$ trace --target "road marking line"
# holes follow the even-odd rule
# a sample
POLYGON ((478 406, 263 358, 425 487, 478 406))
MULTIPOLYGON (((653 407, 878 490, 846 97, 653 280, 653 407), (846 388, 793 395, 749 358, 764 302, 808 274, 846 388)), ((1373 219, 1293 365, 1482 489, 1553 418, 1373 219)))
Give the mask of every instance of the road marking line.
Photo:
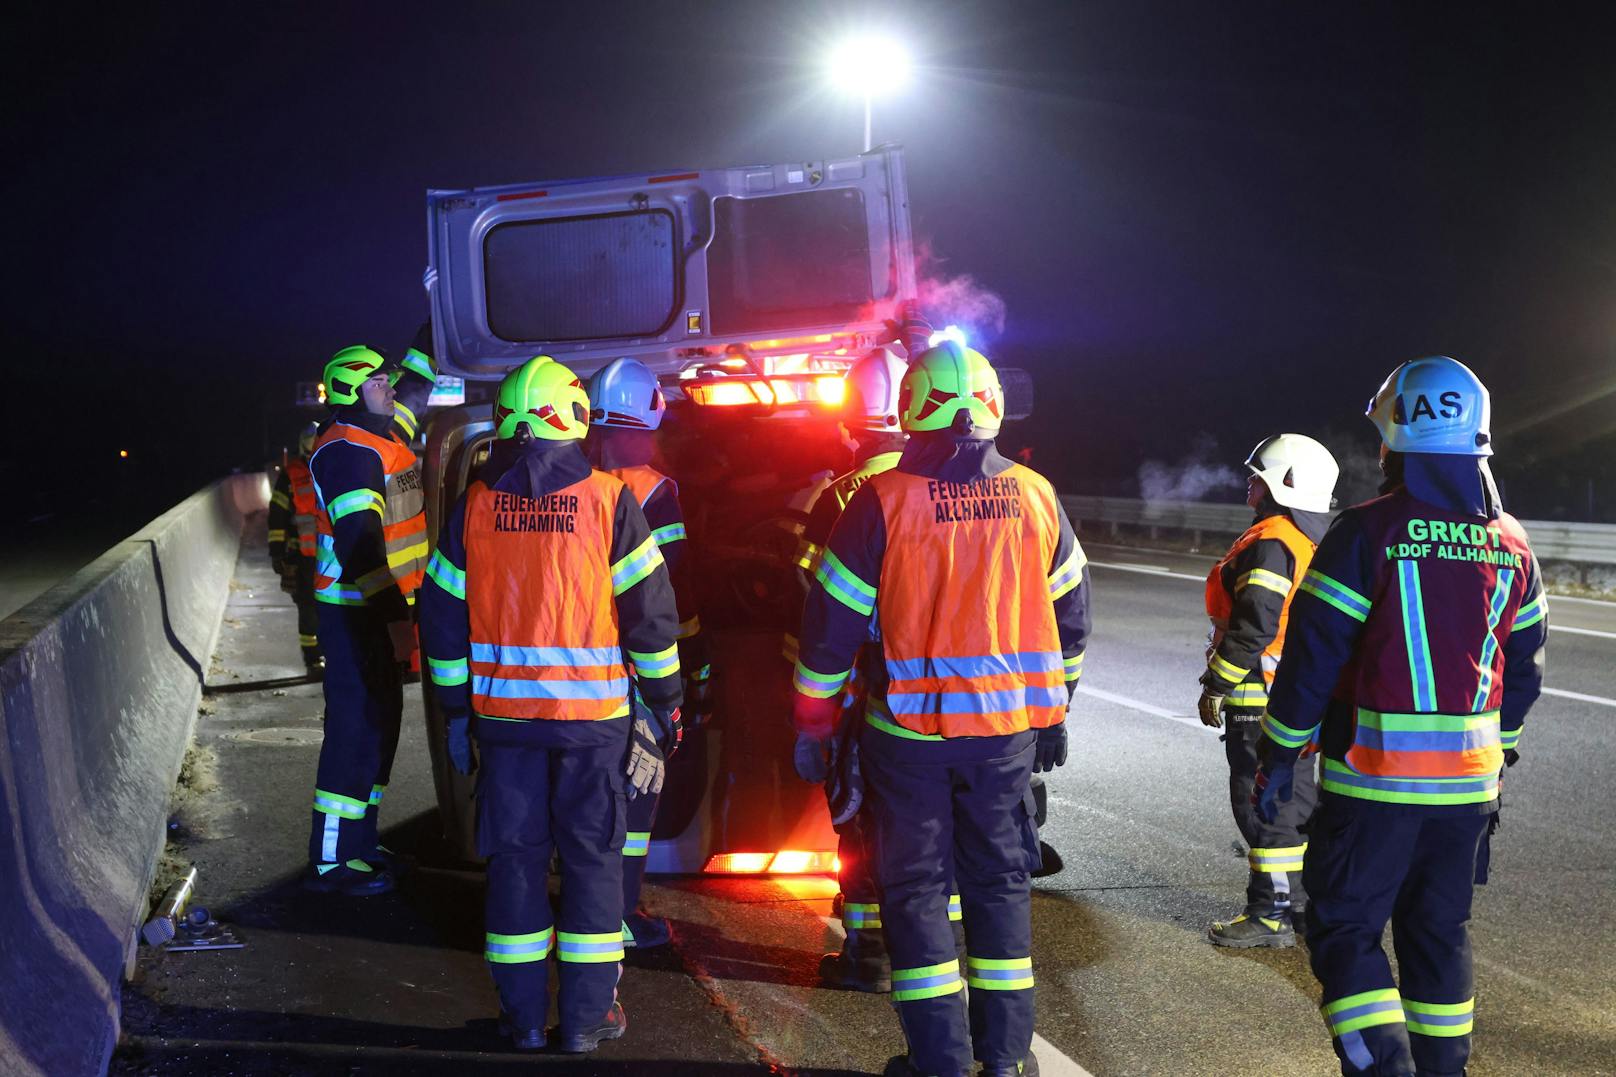
POLYGON ((1551 597, 1555 603, 1567 602, 1598 606, 1608 609, 1616 608, 1616 602, 1606 599, 1596 599, 1554 594, 1551 593, 1551 597))
POLYGON ((1162 567, 1100 562, 1090 560, 1088 564, 1093 567, 1113 569, 1160 577, 1168 577, 1203 582, 1205 577, 1171 571, 1162 567))
POLYGON ((1197 729, 1208 729, 1197 717, 1181 714, 1124 696, 1091 687, 1080 683, 1076 688, 1076 692, 1150 715, 1190 726, 1197 729))
POLYGON ((1566 690, 1545 687, 1541 689, 1542 694, 1612 707, 1616 707, 1616 699, 1580 693, 1566 690))
MULTIPOLYGON (((1037 1057, 1041 1071, 1046 1073, 1051 1077, 1094 1077, 1094 1075, 1035 1032, 1032 1043, 1033 1054, 1037 1057)), ((838 920, 828 916, 817 916, 839 939, 845 938, 845 932, 838 920)))
POLYGON ((1554 623, 1550 623, 1550 636, 1562 632, 1611 639, 1616 639, 1616 632, 1575 627, 1554 623))

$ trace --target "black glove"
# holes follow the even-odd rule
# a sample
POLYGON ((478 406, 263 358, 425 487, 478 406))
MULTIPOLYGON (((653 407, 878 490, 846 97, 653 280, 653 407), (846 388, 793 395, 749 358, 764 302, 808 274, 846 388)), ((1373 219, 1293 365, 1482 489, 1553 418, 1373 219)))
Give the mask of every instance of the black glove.
POLYGON ((672 756, 680 745, 683 735, 683 727, 681 710, 678 706, 670 709, 652 708, 648 725, 665 759, 672 756))
POLYGON ((1520 753, 1515 749, 1506 749, 1503 754, 1504 763, 1505 767, 1512 767, 1518 763, 1520 759, 1520 753))
POLYGON ((793 752, 793 767, 798 776, 804 781, 815 784, 824 783, 829 773, 828 742, 799 733, 796 737, 793 752))
POLYGON ((1257 815, 1264 823, 1271 824, 1275 821, 1280 805, 1292 800, 1294 781, 1294 762, 1281 762, 1260 765, 1256 777, 1252 801, 1257 815))
POLYGON ((1067 758, 1068 740, 1064 722, 1036 730, 1034 773, 1039 773, 1051 771, 1065 763, 1067 758))
POLYGON ((475 771, 476 761, 473 753, 469 714, 446 718, 446 746, 448 757, 454 770, 461 775, 470 775, 475 771))

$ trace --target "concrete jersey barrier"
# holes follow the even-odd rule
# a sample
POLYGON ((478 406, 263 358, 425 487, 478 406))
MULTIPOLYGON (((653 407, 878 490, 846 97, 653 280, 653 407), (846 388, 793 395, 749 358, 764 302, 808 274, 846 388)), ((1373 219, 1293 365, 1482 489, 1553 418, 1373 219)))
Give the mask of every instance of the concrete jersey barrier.
POLYGON ((132 962, 136 933, 165 834, 170 796, 190 737, 206 670, 216 639, 246 515, 267 505, 268 488, 263 474, 231 476, 194 495, 0 623, 0 909, 0 1073, 60 1076, 104 1073, 117 1037, 121 981, 132 962))

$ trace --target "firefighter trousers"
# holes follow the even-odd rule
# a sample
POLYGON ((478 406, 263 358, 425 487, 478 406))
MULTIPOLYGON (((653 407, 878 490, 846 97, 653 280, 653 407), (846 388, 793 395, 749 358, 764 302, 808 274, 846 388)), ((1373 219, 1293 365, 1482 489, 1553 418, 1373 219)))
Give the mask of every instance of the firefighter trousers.
POLYGON ((622 912, 625 919, 638 911, 649 850, 650 838, 661 796, 640 795, 627 803, 626 835, 622 850, 622 912))
POLYGON ((1225 747, 1229 771, 1230 803, 1237 826, 1249 848, 1246 915, 1270 917, 1306 904, 1306 894, 1302 874, 1308 826, 1318 800, 1315 757, 1311 756, 1297 760, 1291 801, 1280 804, 1274 823, 1266 823, 1257 816, 1252 800, 1258 766, 1257 746, 1263 737, 1260 726, 1261 711, 1226 711, 1225 747))
POLYGON ((1035 804, 1030 786, 1036 736, 1031 732, 1003 736, 933 741, 905 739, 867 726, 860 735, 871 858, 892 969, 893 997, 914 1066, 923 1074, 951 1077, 974 1072, 973 1060, 989 1066, 1015 1065, 1029 1055, 1034 1025, 1030 873, 1039 862, 1035 804), (961 897, 967 955, 962 970, 948 913, 950 860, 961 897), (968 1007, 961 989, 970 986, 968 1007))
POLYGON ((368 609, 318 603, 318 635, 328 663, 323 682, 325 709, 324 736, 317 773, 310 847, 310 860, 317 864, 374 858, 377 846, 379 809, 390 775, 399 738, 402 712, 402 684, 386 626, 368 609))
POLYGON ((1314 821, 1304 874, 1310 898, 1307 935, 1312 967, 1323 988, 1323 1010, 1344 1075, 1461 1075, 1470 1052, 1475 990, 1468 931, 1477 854, 1491 816, 1484 814, 1441 814, 1415 807, 1383 804, 1327 794, 1314 821), (1395 983, 1380 940, 1390 919, 1401 982, 1395 983))
MULTIPOLYGON (((625 739, 604 744, 550 747, 539 744, 491 743, 482 735, 477 790, 477 846, 487 861, 486 935, 485 954, 505 1013, 517 1028, 543 1028, 548 1010, 548 958, 553 950, 558 960, 559 1019, 563 1035, 598 1024, 613 1005, 624 952, 621 914, 623 851, 627 812, 624 771, 627 725, 621 722, 625 739), (558 854, 561 875, 559 916, 553 912, 547 884, 552 852, 558 854)), ((545 725, 580 725, 585 723, 551 722, 545 725)))
POLYGON ((314 597, 314 558, 299 556, 296 561, 293 598, 297 611, 297 627, 302 658, 307 667, 317 663, 322 654, 318 638, 318 603, 314 597))

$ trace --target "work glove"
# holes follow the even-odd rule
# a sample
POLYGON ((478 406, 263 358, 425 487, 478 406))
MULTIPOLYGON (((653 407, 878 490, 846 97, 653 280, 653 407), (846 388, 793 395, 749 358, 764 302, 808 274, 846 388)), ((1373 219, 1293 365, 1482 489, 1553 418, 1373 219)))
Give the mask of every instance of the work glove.
POLYGON ((1221 712, 1226 698, 1224 695, 1215 694, 1203 688, 1197 707, 1200 719, 1203 725, 1213 728, 1220 728, 1224 725, 1221 712))
POLYGON ((798 776, 806 782, 817 784, 825 782, 829 775, 830 765, 828 754, 829 742, 800 733, 796 736, 793 753, 793 766, 798 776))
POLYGON ((1068 737, 1064 721, 1054 725, 1038 729, 1036 733, 1034 773, 1048 772, 1066 763, 1068 748, 1068 737))
POLYGON ((393 658, 399 662, 408 662, 412 653, 416 648, 416 636, 413 624, 408 619, 389 622, 386 626, 393 651, 393 658))
POLYGON ((684 731, 681 708, 677 707, 669 708, 652 708, 650 712, 649 727, 658 744, 664 759, 671 757, 681 744, 684 731))
POLYGON ((469 776, 476 770, 476 761, 473 753, 469 715, 449 716, 446 721, 446 743, 447 755, 454 770, 459 774, 469 776))
POLYGON ((665 757, 651 726, 645 718, 635 718, 631 733, 626 768, 628 783, 627 795, 631 800, 640 795, 657 796, 662 789, 666 767, 665 757))
POLYGON ((1520 759, 1520 753, 1515 749, 1506 749, 1503 754, 1505 768, 1512 767, 1518 763, 1520 759))
POLYGON ((1294 763, 1274 763, 1260 766, 1255 778, 1255 790, 1251 799, 1257 815, 1264 823, 1273 824, 1277 817, 1279 806, 1290 801, 1293 795, 1294 763))
POLYGON ((841 711, 840 693, 828 698, 809 696, 799 692, 794 695, 792 710, 792 724, 799 734, 821 741, 829 740, 841 711))
POLYGON ((825 783, 826 800, 833 825, 840 826, 848 822, 857 814, 863 802, 864 788, 859 748, 858 723, 846 722, 843 728, 830 743, 829 773, 825 783))

